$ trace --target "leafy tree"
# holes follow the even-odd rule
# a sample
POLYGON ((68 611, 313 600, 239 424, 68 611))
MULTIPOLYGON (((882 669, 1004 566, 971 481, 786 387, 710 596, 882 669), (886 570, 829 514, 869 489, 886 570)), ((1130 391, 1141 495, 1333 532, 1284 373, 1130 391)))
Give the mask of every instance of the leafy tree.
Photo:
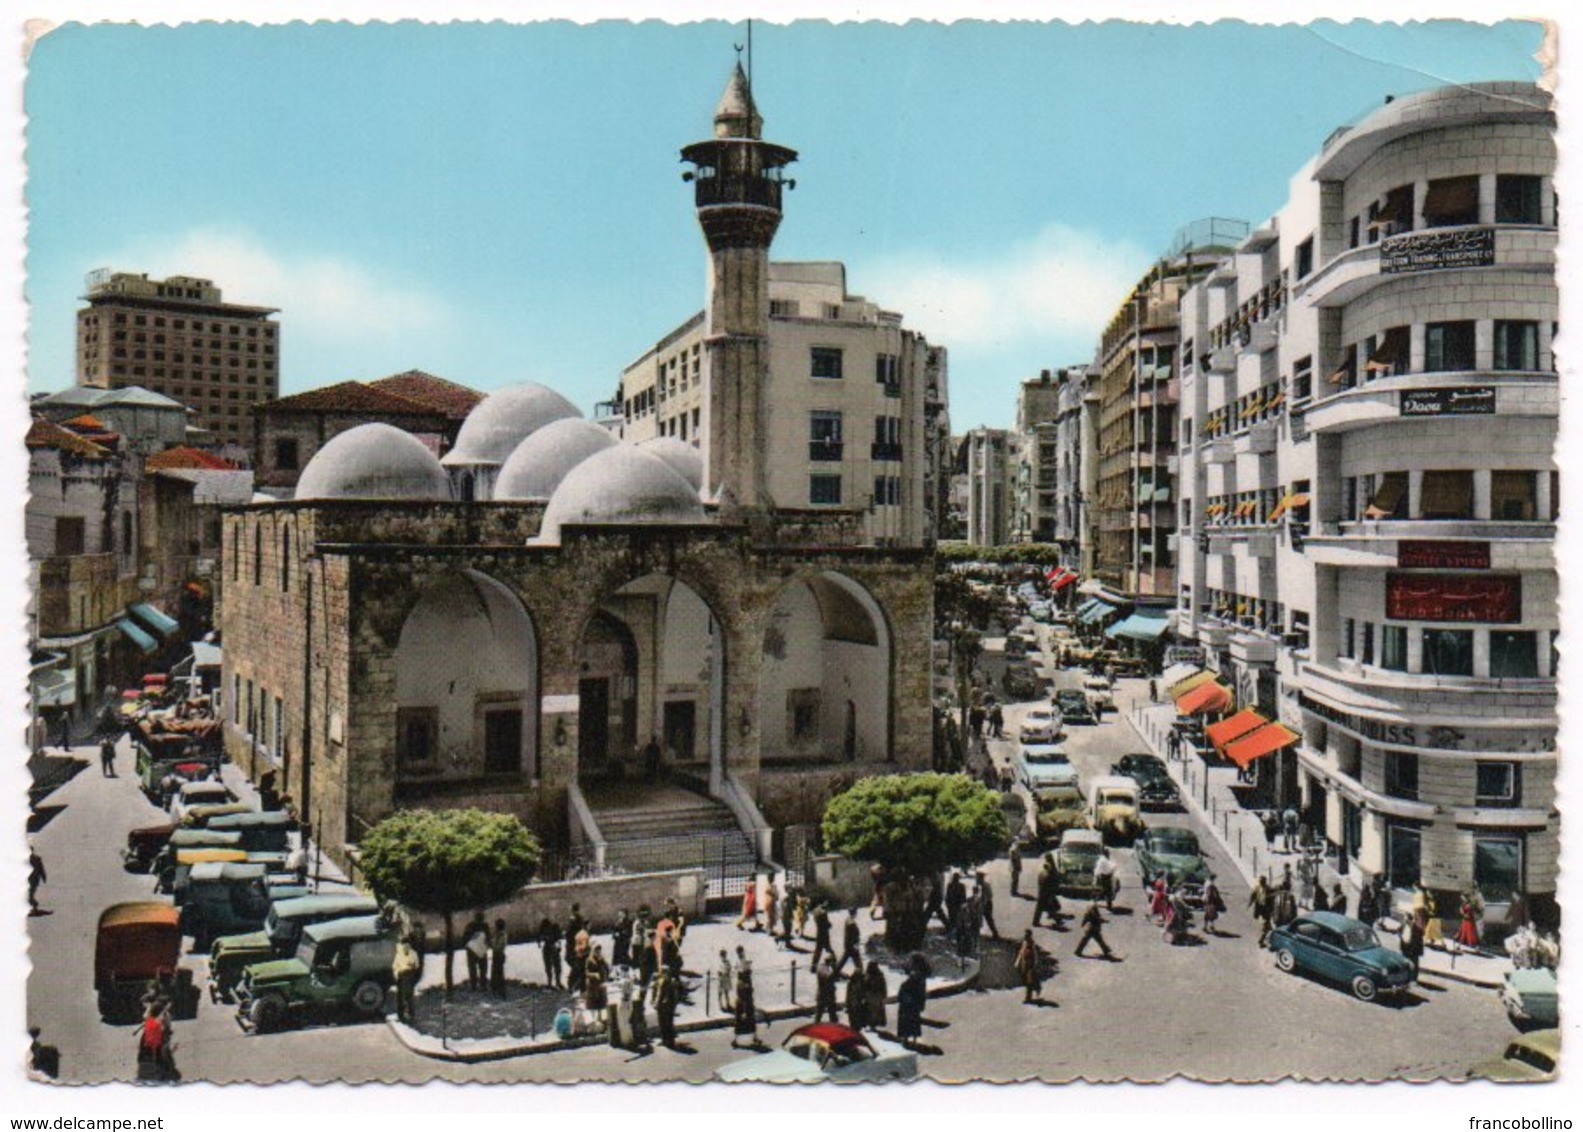
POLYGON ((886 871, 886 939, 896 951, 921 947, 926 931, 927 896, 932 882, 948 867, 972 868, 998 854, 1008 835, 999 795, 965 776, 939 773, 869 776, 829 801, 821 826, 826 849, 857 859, 878 862, 886 871))
POLYGON ((448 997, 453 989, 454 914, 503 902, 529 882, 540 859, 540 844, 535 836, 513 815, 469 809, 400 811, 374 826, 362 840, 360 866, 379 900, 394 900, 414 909, 443 916, 445 928, 445 984, 448 997))

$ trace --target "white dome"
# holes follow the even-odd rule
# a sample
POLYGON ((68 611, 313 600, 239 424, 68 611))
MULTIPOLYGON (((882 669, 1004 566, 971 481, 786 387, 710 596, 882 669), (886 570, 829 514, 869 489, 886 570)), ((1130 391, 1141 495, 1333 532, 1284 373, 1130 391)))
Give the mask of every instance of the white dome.
POLYGON ((441 461, 446 466, 483 465, 500 465, 525 438, 553 420, 582 416, 571 403, 554 391, 536 383, 527 383, 492 391, 472 409, 461 426, 455 445, 441 461))
POLYGON ((562 524, 695 524, 707 521, 696 489, 658 457, 633 445, 617 444, 587 458, 569 472, 551 497, 543 517, 539 542, 559 542, 562 524))
POLYGON ((313 456, 299 477, 295 493, 296 500, 331 499, 411 499, 450 500, 449 479, 433 453, 413 435, 384 423, 367 423, 338 434, 313 456))
POLYGON ((693 486, 695 490, 701 490, 704 478, 704 468, 701 453, 692 445, 676 437, 654 437, 640 444, 640 448, 661 458, 693 486))
POLYGON ((608 430, 579 416, 554 421, 542 427, 520 443, 507 459, 498 474, 492 495, 493 500, 547 500, 570 471, 589 457, 618 443, 617 438, 608 430))

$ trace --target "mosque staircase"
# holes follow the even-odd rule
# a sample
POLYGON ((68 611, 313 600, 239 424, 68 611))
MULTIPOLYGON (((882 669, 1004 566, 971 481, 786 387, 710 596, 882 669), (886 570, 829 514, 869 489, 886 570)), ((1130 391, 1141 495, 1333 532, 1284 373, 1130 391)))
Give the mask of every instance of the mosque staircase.
POLYGON ((742 884, 758 862, 753 842, 742 830, 733 812, 724 804, 703 794, 670 784, 616 782, 604 784, 583 784, 584 793, 605 844, 605 868, 626 873, 653 872, 701 867, 707 874, 710 899, 739 895, 742 884))

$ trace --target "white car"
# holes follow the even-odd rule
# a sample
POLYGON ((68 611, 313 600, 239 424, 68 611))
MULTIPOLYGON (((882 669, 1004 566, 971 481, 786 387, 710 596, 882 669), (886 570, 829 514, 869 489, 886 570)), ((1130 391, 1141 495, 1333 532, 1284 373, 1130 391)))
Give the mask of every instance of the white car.
POLYGON ((197 805, 223 804, 236 801, 235 797, 221 781, 213 779, 183 783, 171 801, 170 808, 171 817, 177 824, 181 823, 188 811, 197 805))
POLYGON ((1018 739, 1022 744, 1055 743, 1064 737, 1064 730, 1060 715, 1051 709, 1040 707, 1035 707, 1027 710, 1021 718, 1018 729, 1018 739))
POLYGON ((1016 759, 1015 766, 1018 777, 1036 795, 1042 790, 1060 786, 1076 786, 1079 776, 1063 747, 1054 743, 1020 744, 1016 759))
POLYGON ((835 1023, 817 1023, 801 1026, 787 1038, 780 1049, 751 1057, 716 1070, 716 1079, 726 1082, 798 1083, 803 1082, 873 1082, 913 1080, 918 1074, 917 1054, 903 1046, 835 1023))
POLYGON ((1106 711, 1114 710, 1115 705, 1111 682, 1102 676, 1089 676, 1083 680, 1083 691, 1096 714, 1106 711))

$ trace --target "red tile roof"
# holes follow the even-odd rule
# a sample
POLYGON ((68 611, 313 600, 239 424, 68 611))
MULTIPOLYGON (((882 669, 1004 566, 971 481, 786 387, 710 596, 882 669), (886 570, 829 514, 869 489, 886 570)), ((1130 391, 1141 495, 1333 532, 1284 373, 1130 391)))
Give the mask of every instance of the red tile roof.
POLYGON ((434 415, 439 411, 427 404, 394 392, 375 388, 371 385, 353 381, 347 381, 285 397, 256 406, 255 412, 289 411, 354 413, 380 416, 403 415, 434 415))
POLYGON ((237 470, 237 465, 214 454, 188 446, 183 445, 170 448, 149 458, 145 463, 145 469, 149 471, 184 469, 211 470, 237 470))
POLYGON ((38 416, 34 416, 25 440, 26 446, 30 448, 52 448, 95 459, 101 459, 109 455, 108 450, 68 429, 38 416))
POLYGON ((454 419, 461 420, 483 399, 484 393, 419 370, 411 370, 370 382, 369 387, 392 393, 428 405, 454 419))
POLYGON ((83 413, 64 422, 65 427, 80 431, 107 431, 108 427, 105 423, 90 413, 83 413))

